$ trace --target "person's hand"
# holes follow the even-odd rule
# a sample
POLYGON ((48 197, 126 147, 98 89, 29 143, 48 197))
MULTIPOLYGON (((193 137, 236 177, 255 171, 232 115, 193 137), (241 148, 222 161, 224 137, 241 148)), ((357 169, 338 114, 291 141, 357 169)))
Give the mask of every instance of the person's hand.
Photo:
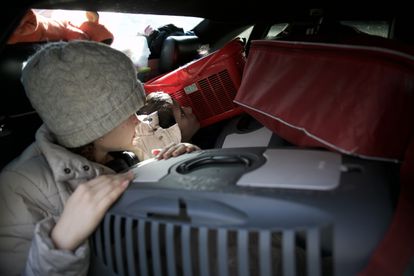
MULTIPOLYGON (((171 144, 167 146, 160 150, 156 156, 156 159, 160 160, 163 159, 169 159, 170 157, 174 157, 187 153, 199 150, 201 149, 197 146, 190 143, 171 143, 171 144)), ((157 153, 154 150, 153 153, 157 153)))
POLYGON ((57 248, 74 251, 79 246, 90 236, 101 221, 109 207, 114 203, 125 190, 130 182, 133 178, 133 174, 131 171, 127 173, 111 175, 101 175, 87 182, 80 184, 66 202, 62 215, 52 230, 51 235, 52 240, 57 248))
POLYGON ((191 107, 180 106, 178 102, 174 100, 172 109, 173 111, 174 117, 180 129, 182 138, 181 142, 189 142, 193 136, 200 128, 200 124, 198 120, 193 112, 191 107))
POLYGON ((152 26, 151 25, 147 25, 147 26, 144 30, 144 35, 148 36, 151 35, 151 34, 154 30, 152 26))

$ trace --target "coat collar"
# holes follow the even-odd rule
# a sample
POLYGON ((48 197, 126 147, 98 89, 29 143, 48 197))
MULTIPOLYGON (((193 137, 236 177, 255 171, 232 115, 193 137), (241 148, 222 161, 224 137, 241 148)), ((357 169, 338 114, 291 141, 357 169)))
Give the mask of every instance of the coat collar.
POLYGON ((70 151, 64 147, 59 145, 55 137, 44 124, 43 124, 36 133, 36 141, 39 147, 50 167, 55 181, 66 182, 70 185, 73 190, 82 182, 87 181, 99 175, 106 174, 111 174, 115 173, 112 169, 87 159, 70 151))

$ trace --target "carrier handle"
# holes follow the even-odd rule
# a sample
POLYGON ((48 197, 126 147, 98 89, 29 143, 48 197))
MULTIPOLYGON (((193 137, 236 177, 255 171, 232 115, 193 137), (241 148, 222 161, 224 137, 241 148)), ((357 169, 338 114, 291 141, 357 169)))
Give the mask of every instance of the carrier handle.
POLYGON ((189 173, 195 170, 206 166, 213 165, 235 165, 240 164, 247 168, 251 166, 251 160, 245 156, 225 155, 217 155, 213 156, 208 156, 195 158, 181 164, 177 168, 177 172, 184 174, 189 173))

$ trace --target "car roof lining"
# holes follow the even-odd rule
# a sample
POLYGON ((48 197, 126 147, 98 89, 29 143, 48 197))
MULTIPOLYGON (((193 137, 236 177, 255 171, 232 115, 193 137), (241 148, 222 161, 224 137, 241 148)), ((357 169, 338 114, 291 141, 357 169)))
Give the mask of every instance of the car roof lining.
POLYGON ((372 5, 366 4, 362 5, 356 1, 346 1, 324 4, 317 1, 281 1, 270 4, 266 0, 259 0, 255 1, 254 5, 248 4, 240 5, 241 1, 227 0, 225 9, 221 0, 208 0, 205 5, 196 4, 194 1, 184 0, 177 0, 173 1, 165 0, 147 0, 143 1, 129 0, 122 1, 112 0, 91 1, 77 0, 58 0, 56 1, 32 1, 32 8, 48 8, 73 9, 123 12, 134 13, 159 14, 170 15, 192 16, 221 21, 237 21, 241 22, 278 20, 287 21, 297 18, 305 18, 317 10, 322 9, 324 13, 332 17, 344 20, 355 20, 363 18, 366 19, 367 15, 372 19, 383 19, 392 17, 404 11, 406 7, 402 5, 395 8, 377 2, 372 5), (271 4, 272 8, 264 8, 269 6, 271 4))

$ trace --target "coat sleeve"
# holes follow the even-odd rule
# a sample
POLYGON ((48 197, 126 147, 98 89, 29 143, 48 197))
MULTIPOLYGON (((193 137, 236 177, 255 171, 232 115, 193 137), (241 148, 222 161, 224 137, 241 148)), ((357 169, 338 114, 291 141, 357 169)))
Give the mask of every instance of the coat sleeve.
POLYGON ((44 193, 27 177, 14 171, 3 171, 0 176, 0 275, 21 275, 24 271, 24 275, 85 275, 88 268, 89 260, 89 248, 87 244, 82 245, 74 252, 59 250, 55 248, 49 236, 50 231, 55 226, 55 221, 51 213, 51 205, 44 193))
POLYGON ((49 234, 56 223, 53 218, 47 218, 36 225, 27 261, 24 275, 68 275, 70 276, 87 275, 89 264, 89 248, 86 241, 84 244, 77 248, 75 252, 64 250, 59 250, 55 248, 49 234))

